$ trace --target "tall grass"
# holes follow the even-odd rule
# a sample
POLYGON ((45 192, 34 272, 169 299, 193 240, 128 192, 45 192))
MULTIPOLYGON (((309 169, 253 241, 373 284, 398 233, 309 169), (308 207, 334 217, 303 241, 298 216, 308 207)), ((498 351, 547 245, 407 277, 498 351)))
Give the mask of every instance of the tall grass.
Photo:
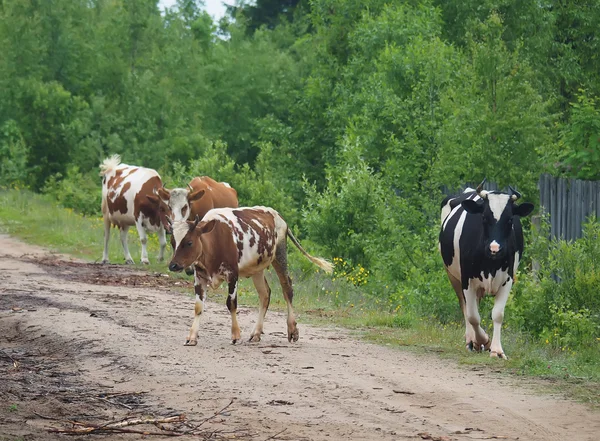
MULTIPOLYGON (((511 320, 506 321, 503 332, 503 345, 510 358, 507 362, 492 359, 486 354, 467 353, 464 346, 464 326, 461 321, 449 321, 442 324, 431 316, 420 315, 407 304, 380 300, 395 297, 386 295, 379 297, 369 294, 368 285, 375 282, 359 268, 350 268, 340 259, 335 259, 336 271, 333 277, 318 270, 290 244, 288 248, 291 273, 295 291, 294 306, 300 321, 326 326, 344 326, 361 338, 422 353, 432 352, 462 364, 475 364, 499 371, 540 379, 540 386, 547 387, 595 406, 600 406, 600 349, 598 344, 575 349, 551 344, 522 331, 523 326, 511 320)), ((70 210, 56 206, 49 198, 25 191, 0 190, 0 231, 20 238, 27 242, 39 245, 89 261, 99 261, 102 255, 103 241, 103 225, 100 217, 84 217, 70 210)), ((272 290, 271 308, 285 310, 285 304, 276 274, 270 269, 266 274, 272 290)), ((240 305, 255 306, 259 302, 251 280, 243 280, 239 288, 240 305)), ((150 236, 149 247, 150 266, 136 265, 154 271, 166 272, 166 263, 156 263, 158 244, 156 236, 150 236)), ((119 263, 124 261, 117 231, 113 230, 110 245, 110 262, 119 263)), ((482 301, 483 325, 489 333, 492 326, 488 316, 494 299, 487 298, 482 301)), ((139 262, 140 249, 137 234, 132 228, 129 239, 130 249, 135 260, 139 262)), ((507 308, 507 316, 510 317, 511 301, 517 307, 523 303, 516 292, 507 308)), ((225 302, 221 291, 211 295, 212 299, 225 302)), ((308 240, 302 243, 310 251, 313 247, 308 240)), ((446 288, 453 295, 449 283, 446 288)), ((167 260, 171 251, 167 248, 167 260)))

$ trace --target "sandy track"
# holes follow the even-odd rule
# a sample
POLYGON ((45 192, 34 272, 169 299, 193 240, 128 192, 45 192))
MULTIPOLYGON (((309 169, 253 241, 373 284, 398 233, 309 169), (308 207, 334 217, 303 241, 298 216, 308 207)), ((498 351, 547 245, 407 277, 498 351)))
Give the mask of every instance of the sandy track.
MULTIPOLYGON (((11 381, 0 380, 0 440, 18 436, 24 439, 56 439, 45 430, 58 424, 39 415, 65 419, 100 417, 115 418, 137 410, 165 414, 185 413, 191 422, 200 422, 233 401, 227 409, 204 424, 205 429, 217 431, 216 436, 263 440, 384 440, 417 439, 463 440, 482 439, 563 440, 599 440, 600 415, 579 404, 547 396, 540 396, 511 380, 428 356, 421 356, 357 341, 341 329, 308 327, 299 316, 300 339, 295 345, 287 342, 283 315, 268 312, 263 340, 258 344, 243 343, 232 347, 229 340, 230 317, 224 304, 209 303, 197 347, 182 346, 192 320, 193 300, 167 287, 143 287, 144 276, 127 268, 59 262, 43 250, 0 235, 0 345, 5 356, 0 356, 0 375, 11 381), (60 385, 37 399, 34 392, 50 379, 14 379, 26 371, 16 372, 8 356, 18 359, 24 353, 51 360, 53 372, 70 373, 69 382, 60 380, 73 390, 108 391, 116 395, 130 393, 130 398, 144 391, 143 407, 137 407, 138 402, 113 406, 106 401, 78 403, 60 399, 60 385), (77 282, 77 273, 95 272, 111 286, 77 282), (139 287, 119 286, 118 280, 127 277, 139 287), (18 409, 6 410, 11 403, 17 403, 18 409)), ((256 310, 242 307, 238 313, 243 336, 248 336, 256 317, 256 310)), ((139 435, 109 435, 103 439, 139 439, 139 435)), ((272 295, 282 295, 277 286, 272 295)), ((43 375, 46 370, 38 369, 36 375, 43 375)))

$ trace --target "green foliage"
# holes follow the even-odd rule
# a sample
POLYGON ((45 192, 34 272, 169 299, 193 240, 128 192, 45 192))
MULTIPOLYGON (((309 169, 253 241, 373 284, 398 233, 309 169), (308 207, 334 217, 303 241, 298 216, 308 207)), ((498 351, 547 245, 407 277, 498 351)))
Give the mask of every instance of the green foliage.
POLYGON ((20 188, 25 188, 29 186, 28 178, 29 176, 29 169, 27 165, 29 151, 15 121, 13 120, 7 120, 0 128, 0 186, 20 188))
POLYGON ((544 100, 535 90, 532 84, 532 70, 520 59, 518 50, 509 51, 502 39, 503 26, 499 16, 494 14, 476 28, 469 40, 469 48, 472 67, 461 71, 461 84, 448 91, 442 99, 442 111, 448 116, 441 129, 439 153, 431 170, 432 177, 435 183, 457 188, 460 184, 485 177, 496 182, 502 187, 517 183, 526 195, 535 195, 539 169, 538 147, 550 142, 548 129, 549 117, 544 100))
POLYGON ((572 109, 571 123, 562 129, 560 143, 559 141, 557 156, 564 159, 559 167, 570 175, 581 179, 596 180, 600 179, 600 106, 597 98, 587 96, 586 90, 581 90, 577 98, 577 102, 571 103, 572 109))
POLYGON ((539 243, 531 250, 532 258, 540 263, 540 270, 535 274, 524 277, 523 286, 518 283, 513 304, 514 314, 509 320, 520 327, 559 347, 574 347, 599 344, 600 328, 600 300, 597 294, 600 287, 600 272, 597 267, 600 260, 600 223, 592 219, 584 227, 583 237, 573 242, 561 240, 548 240, 543 236, 538 239, 539 243))
POLYGON ((79 168, 71 165, 68 169, 64 178, 60 173, 52 176, 47 180, 43 192, 51 197, 60 205, 66 208, 74 209, 85 215, 101 215, 101 189, 100 180, 97 174, 90 173, 84 174, 80 172, 79 168))
POLYGON ((314 185, 307 185, 307 206, 304 212, 304 220, 309 236, 329 249, 334 256, 345 256, 353 262, 368 266, 372 264, 366 252, 369 242, 380 236, 380 227, 385 213, 384 209, 385 193, 380 177, 371 170, 361 158, 359 146, 347 144, 345 169, 337 168, 331 171, 328 178, 329 184, 323 193, 319 193, 314 185))

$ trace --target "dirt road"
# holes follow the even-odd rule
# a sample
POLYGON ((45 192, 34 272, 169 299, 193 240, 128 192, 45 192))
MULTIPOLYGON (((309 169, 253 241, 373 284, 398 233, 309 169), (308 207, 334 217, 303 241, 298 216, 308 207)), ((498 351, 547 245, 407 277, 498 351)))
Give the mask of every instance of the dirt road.
MULTIPOLYGON (((209 303, 197 347, 183 347, 193 312, 193 300, 173 289, 171 278, 141 274, 123 266, 99 266, 66 261, 5 236, 0 236, 0 440, 50 440, 66 438, 47 430, 79 428, 68 421, 102 424, 129 416, 152 415, 157 418, 185 414, 187 425, 169 426, 172 431, 196 433, 180 439, 325 440, 392 440, 415 439, 450 440, 496 439, 545 440, 600 440, 600 415, 577 403, 541 396, 511 380, 428 356, 419 356, 357 341, 340 329, 323 329, 305 325, 299 316, 300 340, 295 344, 287 343, 284 318, 281 314, 269 312, 265 324, 265 334, 260 344, 229 344, 230 317, 224 304, 209 303)), ((248 336, 256 317, 256 309, 243 308, 238 312, 243 335, 248 336)), ((140 439, 140 434, 114 433, 100 439, 140 439)), ((166 427, 146 426, 145 431, 159 432, 166 427)), ((282 294, 274 287, 273 296, 282 294)))

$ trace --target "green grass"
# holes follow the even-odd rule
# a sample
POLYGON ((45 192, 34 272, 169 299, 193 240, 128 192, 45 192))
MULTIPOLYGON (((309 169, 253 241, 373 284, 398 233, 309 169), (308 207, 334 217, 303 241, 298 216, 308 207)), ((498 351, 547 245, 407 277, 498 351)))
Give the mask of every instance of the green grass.
MULTIPOLYGON (((93 262, 101 262, 104 243, 104 229, 102 217, 84 217, 70 209, 61 208, 55 205, 46 197, 26 191, 6 190, 0 190, 0 232, 7 233, 19 238, 29 243, 46 247, 55 252, 68 254, 81 259, 93 262)), ((157 262, 159 247, 157 235, 149 234, 148 239, 148 252, 150 265, 140 265, 141 248, 136 229, 130 227, 128 241, 129 249, 137 267, 143 267, 153 271, 165 271, 165 264, 157 262)), ((109 246, 109 258, 111 263, 125 263, 118 229, 112 228, 109 246)), ((171 251, 168 244, 165 253, 165 259, 169 259, 171 251)))
MULTIPOLYGON (((401 308, 393 310, 342 277, 335 279, 314 268, 294 247, 289 246, 290 264, 295 291, 294 307, 301 322, 325 326, 340 326, 350 329, 359 337, 370 341, 420 353, 432 353, 467 366, 476 365, 483 369, 527 378, 539 387, 589 404, 594 407, 600 407, 600 346, 573 351, 555 348, 505 325, 503 332, 503 346, 509 357, 508 361, 492 360, 487 353, 479 354, 466 352, 464 345, 464 326, 459 323, 441 324, 431 319, 415 316, 401 308)), ((99 261, 102 255, 103 241, 103 226, 100 218, 87 218, 55 205, 45 197, 24 191, 0 190, 0 230, 34 244, 90 261, 99 261)), ((150 266, 137 264, 136 267, 166 273, 166 263, 156 263, 158 244, 156 236, 151 235, 149 241, 150 266)), ((275 273, 271 269, 266 275, 273 290, 271 309, 285 310, 285 305, 275 273)), ((257 306, 258 299, 251 281, 243 280, 239 292, 240 305, 257 306)), ((110 262, 120 263, 124 261, 117 231, 113 229, 110 247, 110 262)), ((133 228, 129 240, 130 251, 135 260, 139 262, 139 241, 133 228)), ((210 294, 210 299, 225 303, 223 291, 210 294)), ((482 317, 486 317, 489 307, 484 305, 482 317)), ((166 258, 171 255, 167 246, 166 258)), ((483 325, 490 327, 489 319, 483 325)))

